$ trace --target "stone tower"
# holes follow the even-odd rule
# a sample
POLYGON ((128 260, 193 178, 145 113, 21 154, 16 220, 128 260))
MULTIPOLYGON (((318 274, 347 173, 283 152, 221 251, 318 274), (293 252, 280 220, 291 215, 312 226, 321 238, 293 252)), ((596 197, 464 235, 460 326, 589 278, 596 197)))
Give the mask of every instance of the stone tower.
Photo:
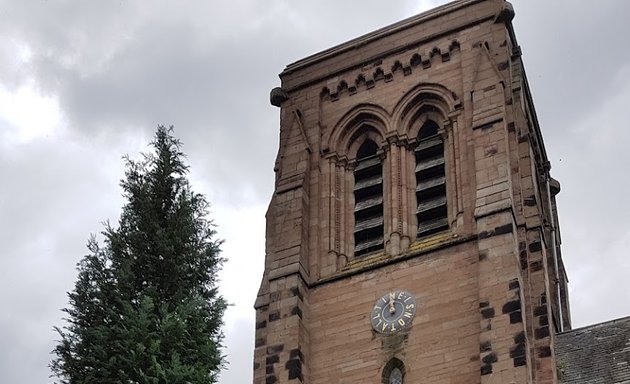
POLYGON ((566 280, 560 253, 554 196, 559 192, 559 184, 549 176, 550 168, 511 21, 514 15, 511 5, 503 0, 459 0, 408 19, 288 65, 280 76, 282 84, 271 92, 271 104, 280 107, 281 118, 279 151, 275 166, 275 190, 267 214, 265 271, 256 302, 254 383, 407 383, 557 383, 554 343, 555 333, 570 328, 566 280))

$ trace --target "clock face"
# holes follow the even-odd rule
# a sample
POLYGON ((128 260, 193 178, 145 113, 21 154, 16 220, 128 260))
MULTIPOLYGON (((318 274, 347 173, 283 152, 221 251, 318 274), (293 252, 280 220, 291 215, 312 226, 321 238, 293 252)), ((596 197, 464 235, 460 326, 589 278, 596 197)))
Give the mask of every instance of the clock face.
POLYGON ((373 329, 377 332, 384 334, 393 334, 410 327, 416 312, 417 305, 415 298, 411 293, 404 291, 392 291, 377 300, 371 313, 371 322, 373 329))

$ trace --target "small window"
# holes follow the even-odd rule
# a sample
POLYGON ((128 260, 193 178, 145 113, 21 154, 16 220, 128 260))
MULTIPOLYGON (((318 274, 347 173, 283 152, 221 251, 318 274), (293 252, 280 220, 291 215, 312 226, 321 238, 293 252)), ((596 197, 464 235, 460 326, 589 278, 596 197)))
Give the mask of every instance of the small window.
POLYGON ((396 367, 391 370, 389 377, 389 383, 387 384, 403 384, 403 377, 402 373, 400 369, 396 367))
POLYGON ((405 372, 405 367, 402 361, 396 358, 392 358, 386 365, 383 369, 382 373, 382 377, 381 384, 404 384, 405 372))
POLYGON ((416 177, 416 193, 417 207, 416 212, 418 227, 417 237, 423 237, 441 231, 448 228, 445 165, 443 140, 438 133, 439 127, 435 121, 427 120, 420 130, 418 137, 418 144, 415 149, 416 167, 415 171, 416 177))
POLYGON ((384 231, 383 222, 383 188, 382 165, 380 157, 377 152, 378 147, 372 140, 366 140, 359 149, 357 155, 357 163, 354 173, 355 184, 354 189, 355 204, 354 209, 354 255, 359 256, 383 249, 383 235, 384 231))

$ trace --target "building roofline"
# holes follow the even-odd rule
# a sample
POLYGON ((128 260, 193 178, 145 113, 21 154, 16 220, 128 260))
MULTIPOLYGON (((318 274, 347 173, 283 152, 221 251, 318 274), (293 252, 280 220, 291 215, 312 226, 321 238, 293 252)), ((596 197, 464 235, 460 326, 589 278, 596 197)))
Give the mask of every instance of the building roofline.
POLYGON ((280 75, 281 76, 291 73, 322 61, 339 54, 356 48, 371 42, 412 27, 416 25, 458 10, 487 0, 456 0, 387 26, 335 46, 297 61, 288 65, 280 75))
POLYGON ((617 323, 626 322, 630 322, 630 316, 625 316, 627 317, 623 317, 606 321, 604 322, 587 325, 579 328, 576 328, 557 334, 558 336, 565 335, 572 333, 582 332, 607 326, 617 323))

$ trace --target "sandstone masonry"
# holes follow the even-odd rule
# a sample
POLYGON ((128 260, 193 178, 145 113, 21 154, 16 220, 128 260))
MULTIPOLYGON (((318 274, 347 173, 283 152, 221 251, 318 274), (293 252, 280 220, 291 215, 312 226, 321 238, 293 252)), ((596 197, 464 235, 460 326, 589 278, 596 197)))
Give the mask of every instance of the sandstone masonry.
POLYGON ((549 165, 511 20, 515 16, 510 4, 502 0, 458 0, 288 65, 281 75, 282 85, 271 92, 271 103, 281 108, 280 147, 275 166, 276 186, 267 214, 265 271, 256 302, 256 334, 254 358, 254 383, 386 383, 392 367, 402 370, 405 383, 557 383, 554 336, 560 329, 570 329, 566 280, 560 252, 554 197, 560 185, 549 176, 549 165), (382 225, 382 248, 357 257, 357 182, 362 145, 370 140, 378 147, 375 153, 383 177, 365 183, 381 183, 380 207, 366 225, 382 225), (419 306, 411 328, 388 337, 372 330, 369 314, 377 299, 393 289, 414 293, 419 306), (422 159, 423 134, 428 120, 438 126, 436 138, 443 149, 434 160, 422 159), (439 201, 447 228, 425 235, 419 223, 439 201), (425 164, 442 166, 445 173, 423 183, 419 181, 425 164), (420 189, 443 186, 444 196, 424 201, 420 189))

